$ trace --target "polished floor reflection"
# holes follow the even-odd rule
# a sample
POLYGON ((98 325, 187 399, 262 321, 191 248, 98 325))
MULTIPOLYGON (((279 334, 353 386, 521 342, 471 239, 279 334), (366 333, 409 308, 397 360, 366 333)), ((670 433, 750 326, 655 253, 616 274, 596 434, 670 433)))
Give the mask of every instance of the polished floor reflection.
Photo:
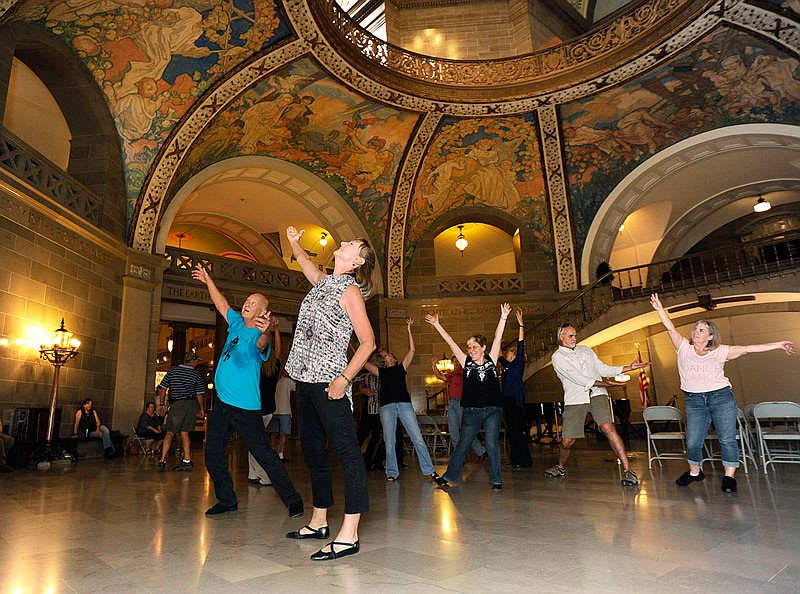
MULTIPOLYGON (((739 494, 727 495, 720 492, 721 468, 706 466, 706 481, 680 489, 673 481, 685 469, 679 461, 664 462, 663 471, 648 471, 644 454, 631 454, 642 484, 637 488, 619 487, 619 466, 605 446, 586 440, 574 453, 566 480, 545 479, 541 472, 557 459, 554 449, 534 446, 534 470, 513 471, 504 466, 505 489, 493 492, 488 485, 488 464, 467 463, 464 483, 443 491, 421 476, 413 459, 396 484, 385 483, 382 472, 370 472, 371 511, 361 523, 361 553, 337 561, 316 563, 307 558, 324 542, 287 540, 283 535, 306 522, 290 519, 273 489, 247 483, 247 461, 239 446, 229 449, 239 498, 239 511, 207 519, 202 512, 214 502, 213 491, 198 451, 192 473, 157 473, 152 457, 84 461, 66 470, 22 471, 0 476, 4 512, 0 521, 0 592, 317 592, 613 592, 800 592, 800 466, 780 465, 767 478, 758 472, 738 473, 739 494)), ((310 509, 310 483, 295 441, 286 466, 310 509)), ((333 534, 338 528, 342 511, 341 498, 331 513, 333 534)), ((439 459, 436 466, 442 473, 445 460, 439 459)))

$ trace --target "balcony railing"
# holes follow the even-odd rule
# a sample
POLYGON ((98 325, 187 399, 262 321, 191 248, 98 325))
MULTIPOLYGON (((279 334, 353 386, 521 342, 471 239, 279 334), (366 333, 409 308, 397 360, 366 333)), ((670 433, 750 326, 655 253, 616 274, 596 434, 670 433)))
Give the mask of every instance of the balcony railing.
POLYGON ((800 268, 800 231, 743 243, 739 246, 723 248, 687 256, 614 271, 603 276, 532 327, 525 335, 527 360, 535 360, 556 348, 558 343, 555 328, 567 322, 580 328, 595 320, 618 304, 640 302, 649 299, 651 294, 668 295, 687 294, 797 273, 800 268))
POLYGON ((16 177, 32 186, 60 204, 99 227, 102 220, 103 204, 100 198, 61 169, 39 154, 14 135, 0 126, 0 166, 8 170, 16 177))
POLYGON ((306 294, 311 287, 302 272, 288 269, 268 266, 172 247, 167 247, 166 254, 169 260, 169 269, 164 273, 182 277, 187 277, 198 264, 210 272, 216 281, 248 284, 260 290, 273 289, 292 291, 306 294))
POLYGON ((454 295, 470 295, 524 292, 522 274, 507 274, 505 275, 484 275, 449 277, 438 277, 438 293, 443 296, 454 295))

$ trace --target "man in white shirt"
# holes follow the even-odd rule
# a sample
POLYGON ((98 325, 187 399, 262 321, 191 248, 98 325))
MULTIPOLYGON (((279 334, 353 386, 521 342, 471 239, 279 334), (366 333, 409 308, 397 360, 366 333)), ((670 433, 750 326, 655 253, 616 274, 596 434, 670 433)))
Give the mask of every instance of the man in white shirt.
POLYGON ((638 359, 628 366, 609 366, 602 362, 590 348, 583 346, 577 346, 577 331, 571 324, 563 324, 558 331, 559 348, 551 357, 554 370, 561 381, 565 392, 565 404, 562 422, 563 430, 558 464, 544 472, 545 476, 551 478, 561 478, 566 476, 566 464, 576 439, 584 438, 584 426, 587 413, 591 412, 593 419, 608 440, 611 447, 620 460, 624 468, 621 482, 622 486, 634 486, 638 484, 638 477, 631 468, 623 442, 616 431, 611 412, 611 402, 606 388, 614 386, 623 386, 624 382, 603 379, 609 377, 613 377, 625 372, 649 366, 650 362, 643 362, 638 359))

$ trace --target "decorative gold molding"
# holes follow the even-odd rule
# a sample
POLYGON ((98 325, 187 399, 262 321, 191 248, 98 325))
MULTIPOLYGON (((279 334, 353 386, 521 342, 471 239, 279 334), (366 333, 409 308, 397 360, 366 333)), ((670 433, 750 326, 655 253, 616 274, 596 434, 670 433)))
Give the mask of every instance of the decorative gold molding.
POLYGON ((414 181, 422 161, 424 153, 442 118, 442 114, 434 113, 428 113, 420 123, 412 140, 403 163, 402 169, 398 178, 397 190, 392 203, 391 217, 389 226, 386 251, 387 257, 387 296, 392 297, 402 297, 404 293, 405 261, 405 242, 407 223, 407 217, 414 188, 414 181))
POLYGON ((308 0, 312 14, 325 37, 350 64, 369 71, 370 77, 390 87, 423 97, 438 100, 450 100, 455 92, 464 101, 501 101, 550 92, 576 85, 596 75, 598 70, 605 71, 615 68, 659 44, 702 14, 714 2, 695 0, 647 0, 630 8, 612 21, 576 39, 526 55, 507 59, 482 61, 458 61, 421 55, 390 44, 374 36, 356 24, 338 5, 335 0, 308 0))
POLYGON ((547 182, 550 212, 553 235, 556 268, 559 291, 570 291, 578 288, 577 265, 569 204, 566 187, 566 179, 558 117, 555 106, 545 106, 537 110, 544 161, 545 175, 547 182))

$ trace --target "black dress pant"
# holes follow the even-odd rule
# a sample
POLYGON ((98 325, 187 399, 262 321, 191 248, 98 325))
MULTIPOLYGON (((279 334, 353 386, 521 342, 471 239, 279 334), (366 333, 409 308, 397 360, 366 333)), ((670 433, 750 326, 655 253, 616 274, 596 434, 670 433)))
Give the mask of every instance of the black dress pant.
POLYGON ((311 473, 313 506, 322 509, 330 508, 334 502, 328 450, 328 441, 342 466, 345 484, 345 514, 363 513, 369 510, 367 475, 356 432, 355 420, 352 413, 350 400, 346 397, 336 400, 329 400, 326 390, 328 383, 316 383, 296 382, 297 405, 299 429, 303 454, 311 473))
POLYGON ((260 410, 247 410, 229 405, 218 399, 208 416, 208 430, 205 448, 205 459, 207 470, 213 482, 217 498, 221 504, 232 508, 238 504, 225 453, 225 448, 235 430, 238 434, 248 450, 269 476, 278 495, 287 507, 294 502, 301 501, 301 497, 292 484, 285 467, 278 455, 269 445, 260 410))
POLYGON ((528 426, 525 420, 525 415, 524 408, 518 406, 515 400, 508 398, 504 398, 504 412, 507 435, 510 447, 510 462, 512 466, 523 467, 532 467, 532 462, 528 441, 528 426))

